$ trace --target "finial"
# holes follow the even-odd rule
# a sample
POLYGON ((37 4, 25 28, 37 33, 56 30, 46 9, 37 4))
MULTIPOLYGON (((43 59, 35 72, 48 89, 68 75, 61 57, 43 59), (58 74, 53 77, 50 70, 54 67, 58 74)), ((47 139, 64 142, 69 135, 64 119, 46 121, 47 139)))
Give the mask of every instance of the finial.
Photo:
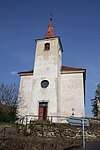
POLYGON ((51 12, 50 17, 51 22, 52 20, 52 16, 53 14, 51 12))

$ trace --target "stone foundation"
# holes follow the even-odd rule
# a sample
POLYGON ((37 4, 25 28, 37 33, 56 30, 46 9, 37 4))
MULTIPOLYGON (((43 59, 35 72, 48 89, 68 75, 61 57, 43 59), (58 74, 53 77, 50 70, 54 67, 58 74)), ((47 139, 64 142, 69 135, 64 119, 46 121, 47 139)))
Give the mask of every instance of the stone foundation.
MULTIPOLYGON (((64 123, 51 123, 47 121, 48 122, 44 122, 32 121, 30 125, 27 126, 28 131, 32 136, 37 137, 44 137, 55 138, 53 137, 58 138, 66 138, 76 140, 82 140, 82 126, 75 126, 64 123)), ((100 139, 100 120, 96 120, 90 119, 89 122, 90 120, 90 125, 89 127, 85 127, 85 137, 87 141, 91 141, 96 139, 100 139)))

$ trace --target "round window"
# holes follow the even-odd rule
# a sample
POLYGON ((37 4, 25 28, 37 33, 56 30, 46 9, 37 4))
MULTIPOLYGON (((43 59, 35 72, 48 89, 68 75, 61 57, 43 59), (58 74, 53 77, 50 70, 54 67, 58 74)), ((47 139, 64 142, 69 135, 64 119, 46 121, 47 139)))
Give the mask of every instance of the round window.
POLYGON ((45 80, 44 79, 41 83, 41 87, 43 88, 47 88, 49 84, 49 81, 45 80))

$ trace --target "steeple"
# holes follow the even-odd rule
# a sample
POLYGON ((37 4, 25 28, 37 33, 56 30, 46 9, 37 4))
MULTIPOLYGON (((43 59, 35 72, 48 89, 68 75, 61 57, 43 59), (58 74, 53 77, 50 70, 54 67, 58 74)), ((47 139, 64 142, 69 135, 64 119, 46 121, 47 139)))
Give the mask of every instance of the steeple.
POLYGON ((56 37, 54 30, 54 28, 52 24, 52 18, 51 16, 50 21, 47 32, 46 33, 45 38, 49 38, 56 37))

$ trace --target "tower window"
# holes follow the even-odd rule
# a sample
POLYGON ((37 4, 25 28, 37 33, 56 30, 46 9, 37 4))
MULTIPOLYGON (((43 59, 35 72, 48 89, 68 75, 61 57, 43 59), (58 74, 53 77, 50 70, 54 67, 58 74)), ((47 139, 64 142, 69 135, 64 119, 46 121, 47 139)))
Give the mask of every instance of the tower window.
POLYGON ((45 43, 45 50, 50 50, 50 43, 45 43))

